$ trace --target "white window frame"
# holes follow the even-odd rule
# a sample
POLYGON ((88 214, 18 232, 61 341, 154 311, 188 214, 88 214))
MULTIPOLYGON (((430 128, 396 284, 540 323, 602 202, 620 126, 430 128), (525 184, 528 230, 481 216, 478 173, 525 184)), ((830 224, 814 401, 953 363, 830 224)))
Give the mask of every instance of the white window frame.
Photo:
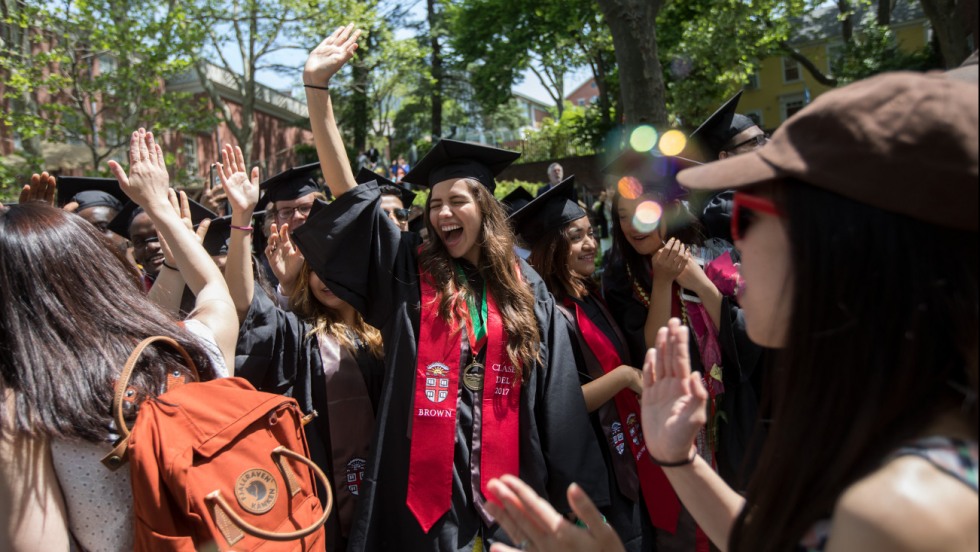
POLYGON ((805 93, 803 92, 788 94, 779 97, 781 121, 784 121, 789 118, 790 114, 788 112, 791 105, 799 102, 799 109, 796 111, 805 107, 806 103, 805 93))

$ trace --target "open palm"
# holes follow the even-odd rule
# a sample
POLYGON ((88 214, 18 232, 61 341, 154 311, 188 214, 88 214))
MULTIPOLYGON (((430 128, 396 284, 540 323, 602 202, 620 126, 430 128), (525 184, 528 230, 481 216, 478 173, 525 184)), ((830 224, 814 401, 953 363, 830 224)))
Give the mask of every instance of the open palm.
POLYGON ((246 166, 242 151, 239 147, 226 144, 222 151, 222 163, 217 163, 219 177, 223 188, 233 211, 241 213, 254 211, 259 198, 259 175, 257 166, 251 170, 251 178, 248 177, 246 166))
POLYGON ((692 445, 696 435, 707 419, 706 406, 708 394, 701 382, 700 374, 691 372, 688 349, 689 331, 674 317, 668 323, 668 327, 661 328, 657 334, 656 348, 648 351, 643 370, 643 391, 641 401, 642 426, 647 449, 654 458, 666 462, 676 462, 690 457, 692 445))
POLYGON ((325 39, 315 48, 311 51, 304 67, 304 83, 315 86, 326 86, 332 76, 338 72, 346 62, 350 60, 358 46, 357 41, 361 33, 359 29, 355 30, 353 22, 345 27, 341 27, 325 39))

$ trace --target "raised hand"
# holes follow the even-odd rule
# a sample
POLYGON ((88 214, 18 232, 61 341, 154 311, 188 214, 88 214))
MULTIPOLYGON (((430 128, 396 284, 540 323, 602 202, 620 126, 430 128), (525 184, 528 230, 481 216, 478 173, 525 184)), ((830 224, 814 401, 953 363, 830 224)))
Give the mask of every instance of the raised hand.
POLYGON ((644 437, 648 452, 660 462, 678 462, 691 457, 695 436, 707 419, 706 408, 707 392, 701 382, 701 374, 691 371, 688 345, 689 331, 677 318, 670 318, 667 327, 661 327, 657 334, 655 349, 650 349, 647 353, 643 368, 643 391, 641 399, 641 414, 644 437))
POLYGON ((143 208, 148 210, 152 207, 164 209, 171 208, 168 197, 169 179, 161 147, 154 140, 152 133, 141 128, 132 133, 129 153, 130 157, 130 171, 128 175, 116 161, 109 161, 109 168, 120 183, 121 188, 128 197, 143 208))
POLYGON ((587 528, 578 527, 560 514, 544 499, 536 494, 532 488, 513 475, 507 475, 489 482, 488 488, 498 502, 487 501, 486 509, 501 525, 514 542, 520 543, 518 548, 496 543, 492 545, 491 552, 516 552, 520 550, 533 550, 537 552, 619 552, 624 550, 623 544, 613 529, 604 522, 601 514, 583 490, 578 485, 572 484, 567 491, 568 502, 578 517, 587 528))
POLYGON ((218 172, 223 189, 232 207, 233 212, 246 214, 250 217, 259 199, 259 172, 258 167, 252 168, 250 180, 242 151, 239 147, 226 144, 222 151, 222 163, 217 163, 218 172))
POLYGON ((280 229, 276 224, 272 224, 265 254, 274 273, 286 295, 291 293, 296 280, 305 261, 301 253, 291 240, 289 233, 289 224, 284 224, 280 229))
POLYGON ((43 172, 39 175, 35 173, 32 175, 30 184, 24 186, 19 197, 19 203, 38 202, 36 201, 44 202, 50 205, 54 205, 54 197, 56 186, 56 180, 54 176, 50 175, 46 172, 43 172))
POLYGON ((347 61, 351 59, 358 46, 357 41, 361 33, 360 29, 355 30, 353 22, 344 27, 340 27, 336 30, 311 51, 304 67, 303 78, 304 84, 316 87, 326 87, 331 77, 339 71, 347 61))
POLYGON ((658 277, 668 278, 672 280, 676 279, 684 270, 687 265, 688 259, 690 255, 683 243, 675 238, 672 238, 653 254, 652 265, 654 274, 658 277))
MULTIPOLYGON (((174 212, 180 217, 181 221, 189 231, 194 232, 199 243, 203 243, 203 239, 210 224, 210 220, 203 221, 195 233, 191 213, 188 198, 184 191, 176 191, 170 188, 168 191, 168 200, 174 212)), ((164 256, 164 262, 170 266, 175 266, 175 259, 164 237, 159 235, 161 250, 164 256)))

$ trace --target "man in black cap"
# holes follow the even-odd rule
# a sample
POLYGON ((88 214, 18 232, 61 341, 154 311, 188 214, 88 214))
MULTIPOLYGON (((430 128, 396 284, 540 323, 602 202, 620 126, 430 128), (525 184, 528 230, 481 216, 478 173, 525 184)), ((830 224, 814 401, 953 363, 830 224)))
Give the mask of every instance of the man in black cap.
POLYGON ((361 167, 355 179, 359 185, 374 181, 378 183, 381 194, 381 208, 401 231, 409 231, 409 207, 413 204, 416 194, 404 185, 398 184, 380 175, 361 167))
POLYGON ((71 203, 75 203, 74 212, 98 228, 102 233, 115 242, 119 241, 108 228, 109 224, 122 209, 124 203, 127 199, 116 180, 111 178, 71 177, 57 177, 57 205, 63 208, 71 203))
POLYGON ((271 213, 277 226, 289 223, 290 230, 294 230, 304 224, 316 199, 326 200, 313 174, 320 168, 320 163, 316 162, 305 165, 291 168, 271 177, 261 184, 261 188, 265 191, 265 196, 260 201, 260 207, 272 203, 271 213))

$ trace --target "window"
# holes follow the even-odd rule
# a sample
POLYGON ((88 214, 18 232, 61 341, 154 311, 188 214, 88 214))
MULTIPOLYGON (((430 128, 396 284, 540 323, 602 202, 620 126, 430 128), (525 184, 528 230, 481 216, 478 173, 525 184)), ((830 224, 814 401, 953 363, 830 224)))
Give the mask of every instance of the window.
POLYGON ((800 93, 783 96, 780 99, 780 104, 782 120, 784 121, 791 116, 802 109, 806 104, 806 100, 803 93, 800 93))
POLYGON ((589 100, 590 104, 597 104, 599 98, 597 95, 593 95, 589 100))
POLYGON ((798 62, 789 57, 783 57, 783 81, 787 83, 790 82, 795 82, 801 80, 801 68, 798 62))
POLYGON ((585 100, 584 98, 580 98, 579 100, 578 98, 577 104, 580 106, 585 106, 585 100))
POLYGON ((98 55, 98 68, 99 74, 107 74, 111 73, 117 69, 118 65, 117 60, 115 57, 107 55, 98 55))
POLYGON ((593 79, 591 83, 590 82, 590 86, 593 90, 594 89, 597 87, 597 84, 593 79))
POLYGON ((746 89, 752 90, 756 90, 760 88, 760 83, 758 70, 754 70, 748 77, 746 85, 746 89))
POLYGON ((183 146, 185 161, 185 166, 188 173, 195 174, 198 172, 198 159, 197 144, 194 137, 185 137, 183 140, 183 146))

